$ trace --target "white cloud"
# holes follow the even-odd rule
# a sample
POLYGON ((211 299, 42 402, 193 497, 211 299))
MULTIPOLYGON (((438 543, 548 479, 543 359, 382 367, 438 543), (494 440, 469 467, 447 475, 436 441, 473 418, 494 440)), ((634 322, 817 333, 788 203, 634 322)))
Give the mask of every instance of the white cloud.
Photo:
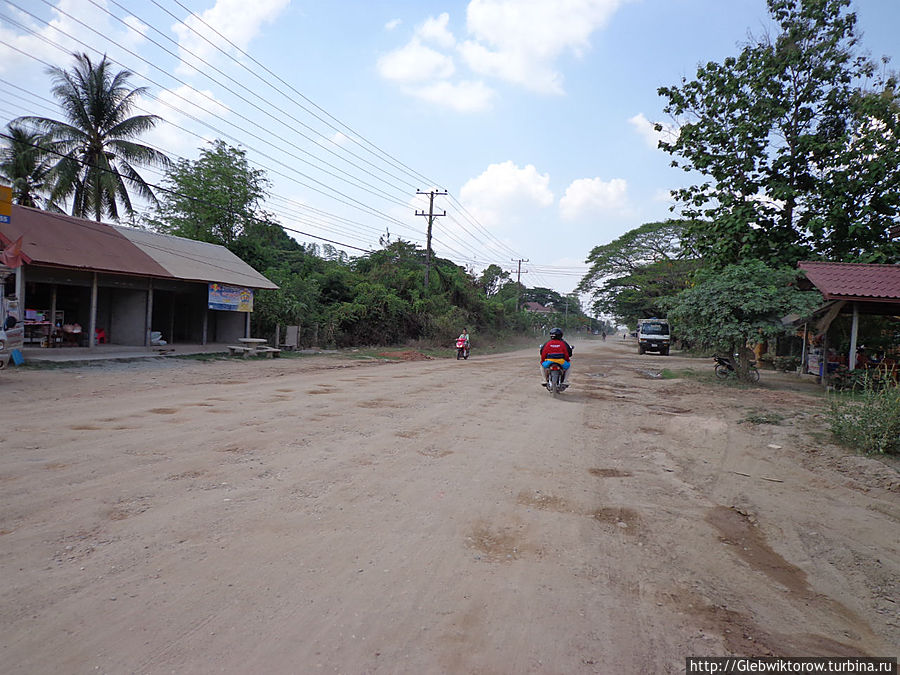
POLYGON ((250 2, 243 0, 216 0, 215 6, 199 14, 192 14, 185 19, 183 24, 177 23, 171 27, 178 36, 182 62, 176 70, 181 73, 192 72, 191 63, 202 67, 185 49, 207 61, 215 57, 218 52, 210 43, 211 42, 227 50, 232 48, 221 37, 225 38, 244 51, 249 44, 261 31, 263 25, 273 22, 289 4, 291 0, 257 0, 250 2))
POLYGON ((416 34, 420 39, 427 42, 431 42, 443 48, 451 48, 455 45, 456 41, 454 37, 447 27, 449 22, 449 14, 445 12, 440 15, 436 18, 430 17, 417 29, 416 34))
POLYGON ((385 30, 392 31, 402 24, 402 20, 398 18, 399 19, 393 19, 389 21, 385 24, 385 30))
POLYGON ((461 53, 473 71, 507 80, 542 93, 562 93, 562 76, 554 68, 555 60, 566 51, 578 56, 590 46, 589 39, 594 31, 604 27, 624 0, 557 0, 550 2, 543 0, 471 0, 467 9, 467 29, 473 39, 461 45, 461 53))
POLYGON ((460 190, 460 198, 470 212, 486 227, 497 227, 520 222, 537 208, 546 208, 553 204, 554 196, 549 187, 549 174, 539 174, 534 165, 518 166, 511 161, 490 165, 481 175, 466 182, 460 190))
POLYGON ((377 63, 377 68, 380 75, 386 79, 403 84, 448 78, 453 75, 455 68, 452 58, 421 44, 418 38, 413 38, 409 43, 380 57, 377 63))
POLYGON ((650 148, 657 149, 660 140, 664 140, 670 142, 677 138, 678 131, 676 125, 666 124, 662 124, 662 131, 656 131, 654 123, 650 121, 641 113, 640 113, 627 120, 650 148))
POLYGON ((604 181, 599 178, 591 179, 578 179, 572 182, 559 202, 560 216, 565 220, 575 220, 595 214, 599 211, 608 212, 620 212, 627 209, 627 182, 623 179, 618 178, 608 181, 604 181))
POLYGON ((419 98, 459 112, 467 113, 484 111, 491 107, 495 92, 480 81, 464 81, 455 84, 445 81, 407 90, 407 92, 419 98))

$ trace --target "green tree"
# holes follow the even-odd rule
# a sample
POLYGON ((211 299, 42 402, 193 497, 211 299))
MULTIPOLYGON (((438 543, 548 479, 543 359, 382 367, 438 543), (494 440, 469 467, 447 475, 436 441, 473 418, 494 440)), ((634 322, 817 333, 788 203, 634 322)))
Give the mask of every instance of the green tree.
POLYGON ((269 216, 261 209, 270 184, 263 171, 250 166, 244 151, 227 145, 223 140, 217 140, 201 150, 197 161, 181 159, 168 169, 165 184, 168 190, 162 197, 151 223, 160 231, 192 239, 230 246, 246 231, 251 230, 255 224, 269 220, 269 216))
POLYGON ((24 129, 12 121, 7 126, 7 133, 0 154, 0 176, 9 181, 12 188, 14 203, 34 208, 41 208, 42 203, 49 208, 50 202, 40 196, 47 193, 47 181, 51 166, 46 153, 42 149, 47 141, 42 134, 24 129))
POLYGON ((737 265, 729 265, 717 271, 703 270, 696 275, 696 284, 682 291, 670 304, 668 315, 677 335, 695 345, 720 351, 732 355, 737 353, 736 370, 745 380, 749 369, 750 353, 746 347, 786 333, 789 329, 782 324, 781 318, 791 313, 806 316, 822 302, 821 294, 814 291, 800 291, 797 285, 798 271, 789 267, 773 268, 756 259, 737 265))
POLYGON ((523 296, 523 302, 537 302, 543 306, 561 311, 565 309, 566 301, 564 297, 556 291, 548 288, 539 287, 525 289, 523 296))
POLYGON ((681 125, 676 139, 659 146, 677 158, 671 164, 702 175, 702 182, 673 192, 690 221, 688 231, 707 264, 720 267, 749 258, 789 265, 816 253, 847 260, 868 256, 896 259, 898 250, 886 234, 889 226, 896 223, 900 212, 900 108, 896 106, 894 78, 882 74, 871 60, 857 54, 856 17, 849 9, 851 0, 768 0, 768 8, 778 30, 776 37, 751 41, 737 56, 699 67, 695 80, 658 90, 668 100, 665 108, 681 125))
POLYGON ((139 136, 153 128, 160 118, 154 115, 129 115, 137 100, 147 89, 142 87, 132 89, 127 86, 131 71, 122 70, 114 74, 110 63, 105 56, 95 65, 87 54, 74 54, 75 64, 71 72, 54 66, 48 70, 54 81, 52 92, 59 102, 67 121, 29 116, 20 118, 15 122, 41 130, 47 136, 49 149, 59 156, 49 176, 53 183, 50 201, 60 204, 72 198, 71 215, 99 220, 105 215, 119 220, 119 203, 129 217, 134 217, 135 213, 128 187, 133 188, 141 198, 156 204, 155 193, 136 169, 140 166, 168 166, 169 160, 164 154, 136 141, 139 136))
POLYGON ((511 275, 496 264, 490 264, 482 273, 478 280, 478 284, 488 298, 498 293, 503 285, 511 275))
POLYGON ((608 244, 595 247, 586 260, 592 267, 578 285, 577 291, 592 294, 592 308, 597 313, 610 314, 632 327, 641 318, 664 315, 665 300, 675 295, 687 286, 690 273, 697 267, 697 261, 691 257, 691 250, 683 242, 687 224, 683 221, 670 220, 645 224, 628 232, 608 244))

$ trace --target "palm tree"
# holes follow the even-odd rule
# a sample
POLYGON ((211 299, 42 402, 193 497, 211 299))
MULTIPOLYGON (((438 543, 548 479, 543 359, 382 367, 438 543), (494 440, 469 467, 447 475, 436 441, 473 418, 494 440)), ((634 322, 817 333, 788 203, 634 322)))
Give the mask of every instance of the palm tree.
POLYGON ((151 188, 136 170, 136 165, 169 167, 171 161, 163 153, 134 141, 141 134, 153 128, 161 118, 155 115, 128 116, 138 99, 146 90, 145 86, 130 90, 126 83, 133 73, 124 69, 113 75, 111 64, 105 56, 95 65, 88 55, 75 53, 76 63, 70 72, 54 66, 48 70, 54 81, 52 92, 59 102, 68 121, 64 122, 38 117, 24 117, 17 120, 45 132, 53 150, 60 158, 53 167, 50 178, 53 182, 51 201, 59 203, 72 198, 72 216, 100 219, 104 215, 119 220, 119 202, 127 215, 133 217, 135 213, 126 184, 130 185, 139 196, 157 206, 157 200, 151 188))
POLYGON ((53 207, 50 202, 41 199, 40 194, 47 192, 47 178, 52 166, 43 148, 47 140, 39 133, 27 130, 11 121, 7 126, 7 132, 4 136, 4 144, 0 151, 0 175, 12 185, 14 203, 35 208, 41 208, 41 201, 45 202, 47 207, 53 207))

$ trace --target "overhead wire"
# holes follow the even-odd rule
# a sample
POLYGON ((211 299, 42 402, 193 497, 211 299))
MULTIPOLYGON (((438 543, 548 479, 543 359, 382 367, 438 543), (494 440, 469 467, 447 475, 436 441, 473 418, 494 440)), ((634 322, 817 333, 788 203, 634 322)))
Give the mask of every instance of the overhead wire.
MULTIPOLYGON (((56 7, 57 12, 71 19, 122 50, 206 99, 215 106, 225 106, 205 92, 197 89, 188 83, 109 37, 104 35, 78 18, 56 7)), ((357 188, 405 207, 405 202, 355 177, 327 162, 316 157, 322 163, 342 173, 351 180, 357 181, 362 185, 353 185, 357 188)), ((99 50, 49 22, 21 7, 11 0, 7 0, 8 4, 36 20, 41 22, 81 45, 94 51, 99 50)), ((261 108, 256 104, 227 86, 206 74, 206 77, 239 98, 250 106, 278 122, 287 126, 284 121, 261 108)), ((220 120, 237 128, 264 143, 268 142, 258 135, 229 121, 215 113, 210 113, 220 120)), ((282 143, 286 143, 299 152, 314 157, 310 152, 266 129, 268 133, 282 143)), ((328 175, 340 179, 337 175, 298 156, 286 153, 328 175)), ((296 171, 302 176, 347 197, 332 187, 302 172, 296 171)), ((229 111, 237 117, 252 125, 257 124, 245 115, 234 110, 229 111)), ((139 74, 142 78, 161 88, 166 89, 163 85, 145 74, 139 74)), ((190 105, 195 104, 169 88, 171 94, 190 105)), ((127 68, 127 65, 111 57, 107 57, 109 61, 127 68)), ((315 143, 314 139, 288 127, 292 131, 315 143)), ((149 40, 168 53, 176 56, 154 41, 149 40)), ((40 0, 49 5, 49 0, 40 0)))
MULTIPOLYGON (((503 260, 502 261, 503 255, 508 254, 520 257, 519 254, 505 243, 495 237, 485 228, 469 213, 458 199, 453 194, 449 194, 450 199, 453 203, 451 208, 455 205, 457 208, 461 218, 467 221, 476 231, 480 231, 482 235, 477 234, 465 226, 461 221, 450 214, 449 219, 453 222, 466 234, 477 242, 478 246, 483 247, 482 253, 486 255, 487 259, 478 260, 478 255, 474 253, 470 254, 465 254, 444 242, 439 238, 433 238, 434 242, 452 251, 461 259, 467 262, 473 263, 477 265, 482 265, 486 262, 491 262, 502 265, 509 263, 503 260), (505 253, 498 256, 496 260, 491 260, 490 254, 492 251, 495 255, 501 251, 505 249, 505 253)), ((342 126, 348 131, 361 138, 367 143, 378 150, 377 156, 382 157, 382 156, 387 157, 405 167, 405 169, 409 169, 416 177, 421 178, 434 185, 434 181, 430 181, 421 174, 415 172, 398 160, 396 160, 379 148, 363 137, 339 120, 328 113, 304 96, 302 94, 279 78, 252 57, 225 38, 213 28, 204 22, 201 17, 200 17, 195 14, 191 13, 191 16, 207 26, 207 27, 225 40, 234 48, 245 56, 249 58, 263 68, 269 73, 274 76, 280 81, 291 88, 298 96, 300 96, 321 111, 330 118, 342 126)), ((199 123, 212 129, 217 133, 222 134, 222 130, 216 128, 206 122, 202 121, 183 110, 174 106, 169 103, 151 95, 150 98, 153 98, 162 104, 167 105, 175 111, 188 117, 199 123)), ((319 181, 296 170, 286 165, 278 160, 263 153, 259 153, 263 156, 272 161, 279 163, 286 168, 295 172, 311 180, 315 181, 331 190, 336 190, 331 186, 327 186, 319 181)), ((51 26, 56 30, 67 37, 90 49, 99 53, 94 47, 79 40, 70 34, 63 31, 55 26, 51 26)), ((144 59, 130 50, 129 50, 113 40, 109 40, 109 41, 133 56, 154 67, 155 65, 144 59)), ((404 228, 408 228, 409 226, 393 217, 380 212, 377 214, 382 217, 386 217, 387 220, 391 221, 396 225, 398 225, 404 228)), ((334 130, 343 132, 335 127, 319 116, 315 115, 315 113, 302 106, 301 107, 311 114, 334 130)), ((464 247, 469 245, 463 242, 454 234, 447 230, 447 236, 455 241, 455 243, 464 247)), ((295 179, 292 179, 274 170, 274 172, 288 179, 297 182, 307 188, 320 192, 321 191, 295 179)), ((199 35, 210 44, 223 53, 227 54, 227 52, 223 50, 203 36, 198 32, 189 26, 188 26, 192 31, 199 35)), ((219 115, 214 115, 215 117, 248 134, 246 130, 223 118, 219 115)), ((18 24, 20 28, 29 32, 46 41, 46 38, 30 30, 28 27, 18 24)), ((179 45, 179 48, 184 50, 202 62, 208 65, 208 62, 189 51, 179 45)), ((39 18, 32 14, 15 5, 15 3, 9 3, 21 11, 25 11, 25 13, 40 21, 39 18)), ((161 45, 154 41, 150 41, 168 53, 179 58, 177 55, 172 54, 172 52, 166 49, 161 45)), ((25 53, 12 45, 1 41, 0 42, 20 53, 25 53)), ((370 215, 376 215, 369 212, 373 209, 367 205, 361 205, 365 208, 362 209, 370 215)), ((187 104, 189 105, 193 105, 193 103, 173 92, 173 95, 177 96, 187 104)), ((148 81, 162 88, 162 85, 148 77, 144 76, 148 81)), ((71 18, 79 23, 92 30, 90 26, 88 26, 76 18, 67 14, 71 18)), ((249 71, 244 64, 234 58, 233 56, 229 55, 230 58, 249 71)), ((550 274, 561 274, 566 272, 560 271, 544 270, 550 274)), ((162 7, 158 3, 154 1, 155 5, 175 18, 173 15, 162 7)), ((177 78, 172 78, 189 88, 191 86, 177 78)), ((218 82, 214 78, 209 78, 213 81, 230 91, 232 90, 218 82)), ((265 144, 266 141, 258 136, 253 134, 250 134, 265 144)), ((359 202, 348 195, 343 195, 343 193, 337 192, 359 204, 359 202)), ((216 68, 215 70, 229 78, 233 82, 237 81, 226 75, 216 68)), ((108 10, 104 10, 109 14, 118 20, 122 21, 108 10)), ((186 11, 191 12, 186 8, 176 0, 176 4, 182 7, 186 11)), ((360 144, 356 139, 348 136, 350 138, 361 147, 365 147, 360 144)), ((123 9, 123 6, 113 0, 113 4, 123 9)), ((211 100, 217 105, 221 105, 218 101, 207 96, 211 100)), ((239 143, 243 142, 231 136, 227 136, 239 143)), ((106 36, 104 36, 96 31, 92 32, 108 39, 110 39, 106 36)), ((408 208, 408 203, 404 203, 397 201, 403 205, 403 206, 408 208)), ((127 68, 127 66, 116 60, 115 62, 127 68)), ((162 35, 165 35, 155 28, 154 31, 162 35)), ((244 116, 238 115, 249 122, 250 120, 244 116)), ((59 45, 54 43, 57 48, 64 50, 59 45)), ((264 78, 260 78, 260 80, 269 84, 264 78)), ((183 127, 178 127, 185 131, 191 132, 183 127)), ((44 63, 49 66, 51 64, 47 64, 39 59, 37 59, 39 62, 44 63)), ((332 174, 328 174, 336 178, 340 179, 339 177, 332 174)), ((314 223, 314 220, 307 220, 308 223, 314 223)), ((320 136, 324 139, 331 141, 325 136, 320 136)), ((50 4, 47 0, 43 0, 46 4, 50 4)), ((183 21, 179 20, 180 23, 187 25, 183 21)), ((283 91, 279 93, 286 96, 283 91)), ((359 188, 358 184, 352 186, 359 188)), ((43 22, 50 26, 49 22, 43 22)), ((365 148, 370 152, 372 152, 369 148, 365 148)), ((199 91, 194 88, 191 88, 195 91, 199 91)), ((312 129, 311 127, 307 126, 306 128, 312 129)), ((334 197, 331 195, 327 195, 325 196, 334 197)), ((167 39, 171 40, 167 35, 167 39)), ((410 183, 406 183, 407 185, 411 185, 410 183)), ((140 17, 135 17, 140 20, 140 17)), ((253 74, 259 77, 256 73, 253 74)), ((276 109, 281 110, 281 109, 276 107, 276 109)), ((305 138, 310 139, 304 135, 305 138)), ((96 5, 98 3, 92 3, 96 5)), ((66 14, 64 11, 63 14, 66 14)), ((259 151, 254 150, 255 152, 259 151)), ((199 136, 197 134, 193 134, 199 136)), ((371 173, 367 172, 371 175, 371 173)), ((538 278, 536 274, 536 278, 538 278)))
MULTIPOLYGON (((195 116, 179 108, 174 107, 167 101, 165 101, 154 95, 148 93, 147 96, 155 100, 192 119, 199 123, 204 125, 212 129, 217 133, 232 139, 241 144, 241 141, 228 134, 220 129, 218 129, 207 122, 204 122, 195 116)), ((402 226, 400 227, 409 228, 406 224, 391 216, 388 216, 384 213, 365 205, 342 192, 341 192, 330 186, 325 186, 334 191, 338 194, 347 199, 349 199, 357 204, 362 206, 370 211, 374 211, 376 215, 392 220, 396 224, 402 226)), ((293 171, 306 178, 324 186, 324 184, 309 176, 285 164, 279 160, 270 156, 270 155, 254 149, 254 151, 260 154, 268 159, 281 165, 288 169, 293 171)), ((57 31, 87 48, 100 53, 92 46, 87 44, 55 26, 51 26, 57 31)), ((266 141, 255 134, 232 123, 218 115, 214 115, 214 116, 239 129, 265 143, 266 141)), ((58 44, 54 43, 44 36, 38 35, 25 26, 18 24, 19 27, 30 32, 46 42, 49 42, 58 48, 62 49, 58 44)), ((442 245, 455 255, 463 257, 466 256, 454 247, 445 243, 442 245)), ((300 181, 297 181, 303 186, 318 192, 322 192, 323 191, 300 181)), ((154 65, 147 60, 135 54, 131 51, 126 49, 124 50, 135 56, 146 63, 154 65)), ((162 87, 162 85, 151 78, 144 76, 143 77, 155 85, 162 87)), ((112 58, 106 57, 111 61, 126 68, 128 66, 112 58)), ((25 53, 13 46, 0 40, 0 43, 5 44, 10 47, 21 53, 25 53)), ((191 103, 181 96, 173 93, 173 94, 187 103, 191 103)), ((190 86, 177 78, 172 78, 180 82, 186 86, 190 86)), ((36 60, 50 67, 50 64, 47 64, 39 59, 36 60)), ((408 205, 400 201, 396 202, 399 203, 405 207, 408 205)), ((40 19, 32 14, 28 14, 39 21, 40 19)), ((121 48, 123 47, 114 41, 110 41, 121 48)), ((457 243, 463 246, 466 244, 457 241, 457 243)), ((324 194, 333 198, 333 196, 326 193, 322 193, 324 194)), ((48 26, 51 24, 45 22, 48 26)), ((9 3, 14 6, 14 3, 9 3)), ((96 30, 95 33, 99 34, 96 30)), ((343 201, 342 199, 337 201, 343 201)))

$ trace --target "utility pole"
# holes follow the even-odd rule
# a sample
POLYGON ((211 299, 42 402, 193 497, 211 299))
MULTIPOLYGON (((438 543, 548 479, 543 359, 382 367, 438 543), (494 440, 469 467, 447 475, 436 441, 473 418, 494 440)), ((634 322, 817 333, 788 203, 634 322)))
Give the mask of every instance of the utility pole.
POLYGON ((510 260, 518 263, 517 282, 517 299, 516 312, 520 311, 519 310, 521 297, 521 285, 520 281, 522 272, 521 270, 521 266, 523 262, 531 262, 527 259, 520 259, 518 260, 510 260))
POLYGON ((438 191, 432 190, 428 192, 417 190, 416 195, 429 195, 429 210, 427 214, 423 211, 416 211, 414 215, 427 217, 427 235, 425 280, 426 292, 429 285, 429 277, 432 249, 431 245, 432 233, 432 226, 435 218, 441 216, 446 216, 446 210, 441 214, 435 214, 433 210, 434 200, 435 195, 444 196, 448 194, 446 190, 442 191, 438 191))

